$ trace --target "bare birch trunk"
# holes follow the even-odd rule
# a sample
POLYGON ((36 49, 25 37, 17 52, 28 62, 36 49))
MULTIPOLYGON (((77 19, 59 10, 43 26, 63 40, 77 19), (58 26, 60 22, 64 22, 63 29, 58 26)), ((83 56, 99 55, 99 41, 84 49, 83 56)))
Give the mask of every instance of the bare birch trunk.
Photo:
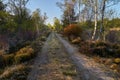
POLYGON ((95 24, 94 29, 92 37, 92 40, 94 40, 96 35, 97 27, 97 2, 96 0, 94 8, 95 12, 95 17, 94 21, 95 19, 95 23, 94 26, 95 24))

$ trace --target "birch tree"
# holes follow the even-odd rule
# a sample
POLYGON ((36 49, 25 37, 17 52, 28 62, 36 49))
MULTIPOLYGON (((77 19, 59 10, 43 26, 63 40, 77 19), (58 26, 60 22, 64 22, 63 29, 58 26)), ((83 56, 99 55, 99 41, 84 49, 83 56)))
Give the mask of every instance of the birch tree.
POLYGON ((92 40, 94 40, 96 35, 97 27, 98 14, 98 0, 84 0, 83 2, 85 6, 91 7, 94 13, 94 28, 92 38, 92 40))
POLYGON ((98 10, 97 12, 98 8, 98 1, 96 0, 95 1, 91 0, 91 4, 92 2, 91 6, 93 3, 94 11, 94 18, 95 16, 94 20, 95 22, 94 26, 95 24, 94 29, 92 37, 92 40, 94 40, 96 35, 97 28, 97 24, 98 14, 98 10))
POLYGON ((101 5, 99 6, 101 6, 100 9, 101 13, 100 11, 101 15, 101 19, 100 32, 100 36, 99 34, 100 39, 105 41, 105 29, 104 22, 105 12, 107 8, 115 5, 119 3, 120 1, 118 0, 100 0, 101 5))

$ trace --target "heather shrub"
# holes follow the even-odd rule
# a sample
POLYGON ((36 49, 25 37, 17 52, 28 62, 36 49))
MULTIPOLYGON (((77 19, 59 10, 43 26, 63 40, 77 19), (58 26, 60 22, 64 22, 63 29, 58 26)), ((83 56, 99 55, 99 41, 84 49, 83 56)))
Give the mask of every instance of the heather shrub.
POLYGON ((26 80, 27 79, 26 75, 27 76, 30 69, 28 66, 22 65, 17 65, 10 67, 6 68, 2 74, 0 76, 0 80, 26 80))
POLYGON ((4 53, 4 51, 2 50, 0 50, 0 55, 3 55, 4 53))
POLYGON ((3 68, 5 66, 4 61, 3 55, 0 55, 0 68, 3 68))
MULTIPOLYGON (((37 38, 37 40, 32 42, 31 47, 33 48, 35 53, 36 53, 40 51, 42 47, 42 45, 45 43, 41 41, 41 38, 37 38)), ((35 55, 37 54, 33 54, 35 55)))
POLYGON ((96 47, 103 46, 108 46, 108 43, 101 41, 96 41, 94 46, 96 47))
POLYGON ((79 44, 80 48, 79 50, 80 52, 90 56, 97 55, 95 56, 106 57, 120 57, 120 49, 119 45, 112 44, 107 42, 99 41, 93 41, 95 42, 89 41, 90 42, 84 41, 86 42, 82 42, 79 44))
POLYGON ((7 66, 12 65, 14 62, 14 54, 10 54, 6 55, 3 55, 4 60, 4 64, 7 66))
POLYGON ((17 54, 15 57, 15 62, 17 63, 21 63, 27 61, 31 59, 31 55, 27 53, 23 54, 17 54))
POLYGON ((41 41, 46 41, 46 37, 45 36, 41 36, 41 41))
POLYGON ((102 57, 103 57, 107 56, 107 52, 106 54, 107 48, 104 46, 101 46, 93 48, 91 50, 93 54, 98 55, 102 57))
POLYGON ((120 58, 120 48, 116 50, 116 54, 115 55, 120 58))
POLYGON ((35 56, 34 51, 31 47, 27 46, 28 47, 25 47, 21 49, 16 53, 15 58, 15 62, 17 63, 21 63, 29 60, 35 56))
POLYGON ((22 48, 17 52, 15 53, 18 54, 26 54, 24 53, 33 54, 34 52, 34 50, 29 46, 25 46, 27 47, 22 48))
POLYGON ((9 48, 9 53, 14 53, 20 49, 31 44, 31 41, 21 41, 23 40, 16 42, 18 43, 13 42, 11 43, 15 45, 13 46, 12 44, 9 48))
POLYGON ((88 55, 92 53, 90 50, 90 44, 89 43, 85 41, 86 42, 81 42, 79 45, 80 49, 79 50, 80 52, 88 55))
POLYGON ((5 67, 13 64, 14 62, 14 54, 8 54, 4 55, 0 55, 0 68, 4 68, 5 67))

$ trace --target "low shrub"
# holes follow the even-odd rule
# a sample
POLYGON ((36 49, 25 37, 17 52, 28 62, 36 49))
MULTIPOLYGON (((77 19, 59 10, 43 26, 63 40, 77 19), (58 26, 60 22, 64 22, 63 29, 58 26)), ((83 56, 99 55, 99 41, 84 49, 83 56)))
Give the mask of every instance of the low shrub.
POLYGON ((31 59, 31 55, 27 53, 23 54, 17 54, 15 57, 15 62, 17 63, 21 63, 27 61, 31 59))
POLYGON ((85 41, 87 42, 81 42, 80 45, 80 52, 86 54, 90 56, 97 55, 95 56, 106 57, 120 57, 120 49, 119 45, 114 46, 116 45, 114 44, 113 44, 101 41, 93 41, 95 42, 89 41, 90 42, 85 41))
POLYGON ((0 68, 3 68, 5 65, 3 55, 0 55, 0 68))
POLYGON ((102 57, 103 57, 107 56, 106 51, 107 53, 107 48, 104 46, 101 46, 93 48, 91 50, 94 55, 98 55, 102 57))
POLYGON ((4 54, 4 50, 0 50, 0 55, 3 55, 4 54))
POLYGON ((79 44, 81 40, 81 38, 79 37, 73 40, 72 41, 73 44, 79 44))
POLYGON ((0 68, 4 68, 5 67, 13 64, 14 62, 14 54, 8 54, 4 55, 0 55, 0 68))
POLYGON ((6 69, 0 76, 0 80, 26 80, 27 79, 26 75, 27 76, 29 71, 29 67, 22 65, 17 65, 15 66, 14 66, 7 68, 6 69))
POLYGON ((120 58, 115 58, 114 61, 115 63, 120 64, 120 58))
POLYGON ((18 52, 17 50, 16 54, 23 54, 27 53, 30 54, 34 54, 34 50, 29 46, 25 46, 27 47, 21 48, 18 52))
POLYGON ((46 37, 45 36, 41 36, 41 41, 46 41, 46 37))
POLYGON ((103 41, 96 41, 94 44, 95 47, 104 46, 106 46, 106 48, 109 44, 103 41))
MULTIPOLYGON (((12 46, 9 47, 9 53, 14 53, 20 49, 31 44, 31 41, 26 41, 22 42, 16 43, 16 45, 12 46)), ((14 44, 15 44, 15 43, 14 42, 14 44)))
POLYGON ((39 52, 41 50, 42 46, 44 43, 44 42, 39 41, 41 40, 38 40, 34 41, 31 45, 32 49, 33 48, 35 53, 39 52))
POLYGON ((116 50, 116 54, 115 55, 120 58, 120 48, 116 50))
POLYGON ((77 24, 72 24, 68 25, 65 29, 64 27, 64 35, 68 37, 70 39, 71 34, 73 36, 80 36, 82 32, 82 31, 81 27, 77 24))
POLYGON ((88 54, 86 55, 91 54, 90 48, 90 44, 89 46, 88 42, 82 42, 79 44, 80 48, 79 50, 81 53, 88 54))
POLYGON ((77 75, 76 71, 64 70, 62 73, 67 76, 76 76, 77 75))
POLYGON ((16 51, 15 59, 16 64, 17 63, 21 63, 29 60, 35 56, 34 50, 30 47, 28 46, 26 47, 25 47, 21 49, 17 52, 16 51))
POLYGON ((4 64, 7 66, 12 65, 14 62, 14 54, 6 54, 8 55, 3 55, 4 60, 4 64))
POLYGON ((115 49, 120 49, 120 45, 115 43, 116 44, 112 44, 112 48, 115 49))

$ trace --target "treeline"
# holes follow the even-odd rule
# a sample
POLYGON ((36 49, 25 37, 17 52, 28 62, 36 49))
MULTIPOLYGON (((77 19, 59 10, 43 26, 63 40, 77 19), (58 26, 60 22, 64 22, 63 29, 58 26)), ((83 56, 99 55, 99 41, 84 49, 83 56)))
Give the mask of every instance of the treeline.
MULTIPOLYGON (((110 30, 108 29, 115 28, 120 28, 120 18, 116 18, 112 19, 105 18, 104 20, 104 24, 103 24, 106 28, 106 29, 110 30)), ((84 22, 80 22, 80 26, 81 26, 86 29, 93 29, 94 23, 94 21, 93 21, 88 20, 84 22)), ((98 21, 97 25, 101 25, 101 20, 98 20, 98 21)), ((97 27, 100 28, 100 26, 97 27)))
POLYGON ((3 1, 5 0, 0 0, 0 49, 7 50, 9 50, 11 47, 15 47, 16 45, 20 45, 25 42, 28 41, 30 41, 36 39, 36 37, 41 36, 39 35, 43 32, 40 30, 47 29, 47 27, 44 23, 47 18, 46 14, 43 15, 41 14, 39 9, 37 9, 31 14, 29 9, 26 6, 29 1, 30 0, 9 0, 5 2, 3 1))
POLYGON ((105 42, 106 33, 109 29, 110 28, 118 27, 119 29, 120 25, 120 20, 119 16, 120 17, 118 12, 115 7, 116 5, 120 4, 120 1, 116 0, 62 0, 64 1, 57 2, 57 6, 60 8, 63 13, 60 21, 62 26, 64 27, 62 28, 64 28, 70 25, 71 24, 79 24, 81 27, 86 29, 86 30, 90 29, 92 30, 92 34, 91 39, 94 40, 98 39, 99 38, 100 40, 104 40, 105 42), (96 37, 97 35, 97 39, 96 37))

